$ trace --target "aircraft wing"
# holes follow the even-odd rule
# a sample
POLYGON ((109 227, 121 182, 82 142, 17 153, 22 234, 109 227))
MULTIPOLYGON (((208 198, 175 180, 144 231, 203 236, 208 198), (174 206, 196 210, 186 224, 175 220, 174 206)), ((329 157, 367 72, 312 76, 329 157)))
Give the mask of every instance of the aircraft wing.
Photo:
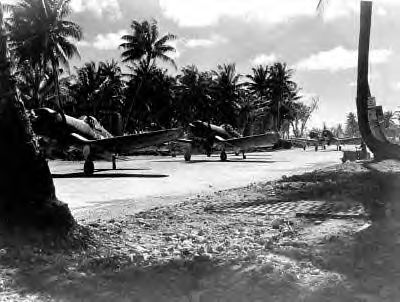
POLYGON ((362 142, 362 138, 360 137, 349 137, 347 138, 333 138, 334 141, 340 144, 349 144, 360 145, 362 142))
POLYGON ((279 134, 274 132, 270 132, 272 133, 269 133, 258 135, 249 136, 237 138, 227 139, 222 142, 220 142, 225 144, 225 146, 230 146, 238 149, 242 151, 245 151, 249 149, 260 147, 270 147, 277 143, 279 139, 279 134))
POLYGON ((182 143, 189 143, 187 144, 193 143, 194 140, 185 138, 179 138, 174 141, 182 143))
POLYGON ((298 144, 302 145, 309 144, 315 144, 320 142, 316 139, 306 138, 292 138, 288 140, 294 144, 298 144))
POLYGON ((102 151, 106 151, 114 153, 129 155, 133 151, 147 147, 156 145, 175 140, 181 135, 182 131, 179 127, 174 129, 162 130, 144 133, 121 136, 114 137, 96 140, 88 140, 77 134, 73 133, 72 135, 75 141, 82 145, 89 144, 97 153, 102 151))

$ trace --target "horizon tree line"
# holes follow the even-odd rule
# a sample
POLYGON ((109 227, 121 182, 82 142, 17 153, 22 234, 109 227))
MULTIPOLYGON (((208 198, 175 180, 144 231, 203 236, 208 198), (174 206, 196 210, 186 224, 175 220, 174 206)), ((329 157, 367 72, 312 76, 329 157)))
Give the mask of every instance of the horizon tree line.
POLYGON ((120 45, 121 53, 121 60, 129 72, 123 74, 121 65, 115 60, 108 62, 88 62, 70 72, 69 59, 80 56, 75 42, 82 40, 83 32, 79 25, 67 19, 71 11, 67 0, 22 0, 10 8, 10 17, 6 20, 9 37, 10 52, 14 65, 14 72, 20 97, 28 109, 48 106, 74 116, 87 115, 94 115, 109 129, 113 132, 134 132, 187 125, 192 120, 199 119, 218 124, 229 124, 245 134, 262 133, 268 130, 282 130, 282 125, 289 123, 302 114, 299 109, 308 106, 300 102, 299 87, 293 80, 294 71, 283 62, 252 67, 252 74, 244 75, 239 74, 234 63, 218 64, 214 70, 201 71, 194 65, 183 66, 176 76, 169 75, 167 68, 158 67, 158 62, 163 62, 176 69, 178 68, 170 55, 177 50, 169 43, 178 37, 169 33, 161 35, 156 20, 131 21, 129 33, 121 37, 124 42, 120 45), (114 124, 118 122, 122 124, 122 130, 114 124))

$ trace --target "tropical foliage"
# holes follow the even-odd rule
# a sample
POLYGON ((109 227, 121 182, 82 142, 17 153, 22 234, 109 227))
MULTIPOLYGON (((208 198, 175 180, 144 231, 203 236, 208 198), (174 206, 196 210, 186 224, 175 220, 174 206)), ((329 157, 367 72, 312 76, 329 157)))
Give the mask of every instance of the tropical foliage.
POLYGON ((358 123, 356 115, 352 112, 351 112, 347 114, 346 123, 345 133, 347 136, 354 137, 360 136, 359 126, 358 123))
POLYGON ((82 29, 68 18, 70 11, 68 0, 20 0, 12 9, 8 24, 10 45, 15 63, 15 75, 20 97, 29 109, 45 106, 57 109, 74 116, 89 115, 96 116, 105 127, 116 133, 114 122, 123 119, 122 131, 133 132, 187 125, 192 121, 198 119, 217 124, 229 124, 245 135, 260 133, 270 130, 288 130, 288 125, 292 125, 294 130, 302 134, 303 130, 294 129, 301 124, 303 129, 312 112, 307 111, 308 107, 298 101, 299 89, 293 79, 294 70, 290 69, 284 62, 277 62, 271 65, 261 65, 253 67, 249 75, 242 75, 237 71, 235 63, 218 64, 213 70, 200 70, 194 65, 183 66, 174 76, 167 68, 177 66, 172 56, 175 51, 173 42, 177 37, 171 33, 161 34, 156 20, 131 21, 129 33, 121 37, 123 42, 119 47, 121 51, 121 64, 114 60, 110 62, 88 62, 77 68, 70 70, 68 61, 74 56, 80 56, 76 44, 82 37, 82 29), (123 74, 122 70, 130 71, 123 74))
POLYGON ((54 80, 55 94, 59 95, 58 79, 59 67, 62 66, 69 68, 69 60, 74 56, 80 56, 76 45, 72 42, 79 41, 82 37, 82 32, 80 26, 66 19, 70 13, 69 1, 65 0, 20 0, 13 8, 9 22, 10 28, 10 39, 12 48, 18 65, 23 65, 25 69, 30 68, 37 79, 34 81, 37 86, 33 89, 37 92, 40 88, 42 82, 38 77, 47 78, 49 66, 52 70, 54 80))

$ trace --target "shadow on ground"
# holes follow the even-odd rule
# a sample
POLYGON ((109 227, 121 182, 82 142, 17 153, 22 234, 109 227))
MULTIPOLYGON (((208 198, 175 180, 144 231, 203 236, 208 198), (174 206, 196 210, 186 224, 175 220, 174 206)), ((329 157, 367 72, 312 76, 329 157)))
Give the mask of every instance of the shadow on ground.
POLYGON ((128 173, 106 173, 102 172, 97 174, 95 170, 95 173, 91 175, 86 175, 82 172, 64 173, 53 173, 52 176, 54 178, 160 178, 169 177, 169 175, 163 174, 150 174, 128 173))
MULTIPOLYGON (((13 290, 17 288, 28 294, 38 294, 51 297, 57 301, 308 301, 312 302, 329 301, 400 301, 400 263, 398 259, 400 251, 400 209, 396 202, 400 192, 399 184, 400 174, 396 172, 382 172, 369 165, 358 165, 354 171, 344 165, 328 171, 322 171, 286 178, 272 186, 285 197, 300 200, 312 200, 324 198, 362 202, 367 207, 371 217, 370 224, 362 228, 352 220, 330 220, 320 221, 304 220, 296 233, 283 238, 259 251, 247 250, 247 256, 227 260, 209 257, 185 257, 156 265, 137 265, 129 256, 118 254, 117 250, 95 251, 100 256, 95 259, 86 256, 86 250, 62 252, 61 256, 43 255, 32 262, 34 254, 31 247, 21 254, 21 247, 10 250, 0 263, 13 276, 3 288, 13 290)), ((262 193, 263 186, 254 188, 262 193)), ((180 225, 186 221, 179 220, 180 225)), ((104 240, 115 240, 111 237, 104 240)))
MULTIPOLYGON (((272 261, 265 264, 257 264, 257 260, 255 256, 247 258, 232 260, 228 263, 199 257, 189 260, 178 260, 156 266, 146 267, 141 267, 126 265, 122 269, 118 269, 121 265, 121 258, 106 258, 95 264, 88 263, 84 264, 84 272, 80 271, 65 273, 67 265, 62 259, 50 266, 43 265, 25 269, 17 274, 13 282, 24 289, 26 293, 38 293, 42 296, 48 296, 57 301, 303 301, 322 301, 320 293, 315 297, 312 289, 301 282, 296 274, 279 267, 272 261), (87 269, 91 266, 96 269, 87 269)), ((335 287, 337 281, 326 285, 325 290, 332 291, 343 290, 342 286, 335 287)), ((288 270, 291 264, 287 265, 288 270)))

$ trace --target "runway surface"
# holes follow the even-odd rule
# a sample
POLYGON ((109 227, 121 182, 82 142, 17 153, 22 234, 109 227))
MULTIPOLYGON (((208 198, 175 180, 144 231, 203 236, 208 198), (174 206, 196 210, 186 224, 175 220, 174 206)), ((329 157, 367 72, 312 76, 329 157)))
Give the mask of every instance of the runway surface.
MULTIPOLYGON (((117 162, 117 170, 112 170, 110 162, 101 161, 95 163, 96 173, 90 177, 85 177, 82 172, 83 162, 49 161, 49 165, 54 179, 58 198, 67 203, 73 211, 104 206, 121 203, 130 204, 141 203, 140 209, 150 208, 161 203, 155 201, 167 198, 173 203, 174 197, 179 197, 206 193, 238 187, 245 186, 255 182, 279 179, 284 175, 288 176, 305 172, 339 163, 343 153, 335 151, 335 147, 329 147, 328 150, 315 152, 312 147, 305 151, 298 149, 252 153, 247 154, 247 160, 233 154, 228 154, 228 162, 221 162, 217 153, 209 158, 204 155, 194 155, 191 162, 186 163, 181 155, 175 158, 164 156, 143 156, 129 157, 122 161, 117 162)), ((348 145, 346 149, 355 150, 348 145)))

